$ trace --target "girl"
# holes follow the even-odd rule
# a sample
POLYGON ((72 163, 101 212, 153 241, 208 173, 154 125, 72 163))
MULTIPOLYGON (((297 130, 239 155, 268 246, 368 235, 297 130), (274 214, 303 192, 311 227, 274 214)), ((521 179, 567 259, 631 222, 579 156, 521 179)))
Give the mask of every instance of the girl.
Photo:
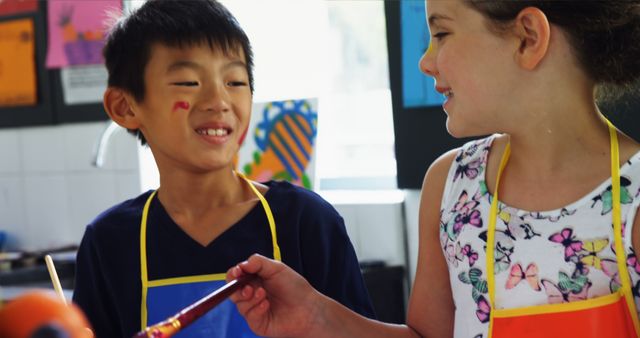
POLYGON ((440 1, 427 0, 427 16, 433 43, 420 62, 421 71, 436 79, 436 89, 446 96, 447 130, 455 137, 492 135, 446 153, 432 164, 425 177, 420 208, 420 248, 416 277, 411 295, 406 326, 387 325, 360 317, 318 294, 283 265, 256 256, 229 271, 229 279, 245 273, 257 273, 263 281, 246 287, 232 297, 257 334, 270 336, 393 337, 636 337, 639 333, 635 297, 640 286, 640 265, 634 251, 640 248, 640 217, 635 217, 640 201, 640 144, 614 129, 600 112, 595 101, 596 90, 602 84, 629 85, 640 77, 640 1, 495 1, 470 0, 440 1))

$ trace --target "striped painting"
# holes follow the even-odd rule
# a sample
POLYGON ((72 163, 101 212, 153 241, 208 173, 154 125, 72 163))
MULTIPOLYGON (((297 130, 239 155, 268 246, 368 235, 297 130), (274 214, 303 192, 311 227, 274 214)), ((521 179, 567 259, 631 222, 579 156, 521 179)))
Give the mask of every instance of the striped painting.
POLYGON ((317 132, 317 99, 300 99, 254 104, 252 122, 246 139, 240 151, 238 169, 251 179, 260 182, 272 179, 289 181, 297 185, 312 189, 314 148, 317 132))

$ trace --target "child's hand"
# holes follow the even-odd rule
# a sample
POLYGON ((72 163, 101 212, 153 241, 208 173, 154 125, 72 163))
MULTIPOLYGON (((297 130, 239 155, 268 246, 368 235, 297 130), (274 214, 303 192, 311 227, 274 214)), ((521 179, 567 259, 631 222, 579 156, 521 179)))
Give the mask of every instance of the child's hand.
POLYGON ((300 337, 313 335, 312 330, 320 328, 318 314, 323 302, 323 298, 305 279, 283 263, 255 254, 245 261, 230 269, 227 274, 227 280, 235 279, 246 273, 255 274, 260 277, 233 294, 231 298, 236 304, 239 311, 246 319, 250 327, 257 335, 270 337, 277 336, 300 337))

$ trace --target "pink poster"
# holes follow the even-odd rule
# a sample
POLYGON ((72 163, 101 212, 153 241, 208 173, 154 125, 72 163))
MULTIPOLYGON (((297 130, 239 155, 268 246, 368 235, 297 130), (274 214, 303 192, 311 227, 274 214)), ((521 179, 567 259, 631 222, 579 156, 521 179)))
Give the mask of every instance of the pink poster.
POLYGON ((89 1, 67 0, 47 0, 48 10, 48 50, 46 63, 48 68, 56 68, 77 65, 102 64, 103 60, 101 52, 104 44, 105 29, 107 24, 116 13, 122 13, 122 0, 95 0, 89 1))

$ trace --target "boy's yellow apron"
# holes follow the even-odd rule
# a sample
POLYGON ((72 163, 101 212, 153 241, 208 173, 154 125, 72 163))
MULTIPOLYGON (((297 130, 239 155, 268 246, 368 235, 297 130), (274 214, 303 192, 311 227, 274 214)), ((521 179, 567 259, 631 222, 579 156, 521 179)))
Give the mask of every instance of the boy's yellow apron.
MULTIPOLYGON (((148 325, 160 322, 171 316, 217 289, 225 284, 226 271, 214 274, 171 278, 149 281, 147 271, 146 234, 146 228, 149 206, 156 192, 153 192, 149 197, 144 207, 140 229, 140 251, 142 288, 141 311, 141 329, 144 330, 148 325)), ((236 306, 230 300, 226 300, 178 333, 175 337, 257 337, 249 328, 247 323, 237 310, 236 306)), ((277 241, 275 224, 272 213, 268 204, 264 198, 252 184, 242 174, 237 174, 248 184, 259 199, 267 216, 271 233, 273 248, 273 256, 275 260, 281 261, 280 251, 277 241)))
POLYGON ((510 309, 495 309, 494 252, 499 180, 510 153, 510 145, 507 144, 501 161, 492 202, 487 237, 487 255, 486 259, 489 297, 491 306, 489 329, 489 338, 577 337, 584 338, 601 338, 605 337, 626 338, 638 337, 640 329, 625 258, 625 254, 621 233, 620 184, 618 142, 615 128, 607 121, 609 126, 611 149, 611 163, 613 208, 612 213, 615 238, 615 249, 621 286, 617 292, 609 295, 581 301, 559 304, 552 304, 510 309))

